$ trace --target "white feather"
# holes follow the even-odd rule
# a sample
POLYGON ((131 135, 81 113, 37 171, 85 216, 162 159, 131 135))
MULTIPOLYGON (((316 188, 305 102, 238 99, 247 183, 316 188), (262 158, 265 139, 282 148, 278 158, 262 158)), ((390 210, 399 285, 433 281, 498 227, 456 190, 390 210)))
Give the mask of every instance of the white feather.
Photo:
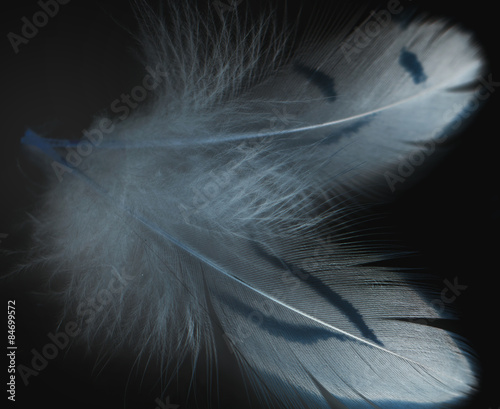
POLYGON ((364 192, 383 192, 383 172, 400 157, 418 149, 418 145, 441 135, 453 119, 448 113, 457 103, 461 107, 474 98, 474 84, 484 63, 469 35, 441 21, 417 19, 406 25, 392 21, 357 54, 345 54, 356 19, 350 19, 331 34, 320 36, 313 31, 299 43, 287 42, 289 33, 278 28, 271 16, 239 27, 235 21, 215 22, 184 6, 171 7, 170 26, 145 11, 143 43, 150 67, 161 67, 163 84, 155 103, 114 124, 114 131, 77 167, 71 167, 57 148, 70 142, 44 140, 29 133, 24 142, 38 145, 68 170, 60 182, 54 177, 35 222, 34 251, 56 277, 65 279, 63 295, 66 316, 78 318, 89 345, 97 339, 115 346, 139 344, 138 353, 162 358, 166 363, 205 350, 216 360, 215 340, 223 335, 232 345, 242 369, 265 403, 268 395, 287 408, 429 408, 458 403, 475 385, 474 365, 460 340, 444 330, 411 321, 448 317, 434 310, 428 293, 410 281, 419 277, 366 265, 385 256, 348 241, 358 233, 348 217, 353 210, 345 202, 364 192), (81 303, 94 298, 119 275, 127 283, 120 295, 111 299, 98 318, 86 316, 81 303), (280 113, 284 115, 278 128, 275 124, 280 113))

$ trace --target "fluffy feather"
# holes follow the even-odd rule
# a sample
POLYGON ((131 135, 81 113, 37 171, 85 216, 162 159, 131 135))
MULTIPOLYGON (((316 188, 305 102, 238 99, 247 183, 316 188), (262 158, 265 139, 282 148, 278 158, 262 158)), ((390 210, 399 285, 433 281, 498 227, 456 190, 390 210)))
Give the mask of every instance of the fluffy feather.
POLYGON ((430 294, 414 283, 419 277, 368 264, 386 256, 369 248, 360 248, 355 241, 357 232, 349 217, 353 200, 363 194, 381 193, 387 188, 383 174, 402 156, 422 148, 418 146, 446 133, 452 120, 472 98, 483 63, 478 49, 467 34, 443 22, 420 18, 406 24, 390 20, 361 52, 346 55, 359 15, 339 12, 333 31, 310 30, 297 43, 287 29, 278 28, 272 17, 244 23, 234 13, 220 24, 214 15, 207 19, 186 6, 171 6, 169 25, 149 11, 144 12, 142 43, 149 67, 159 67, 163 82, 153 104, 141 108, 123 121, 115 119, 113 131, 76 167, 66 160, 63 147, 75 147, 76 142, 46 139, 28 131, 23 143, 37 146, 50 157, 48 174, 65 169, 61 178, 54 177, 46 193, 43 207, 35 219, 34 264, 43 262, 64 285, 62 292, 66 317, 77 318, 87 343, 103 342, 113 346, 139 345, 137 353, 157 357, 166 363, 205 351, 216 361, 218 340, 222 336, 231 346, 248 381, 266 406, 276 401, 285 408, 429 408, 455 404, 468 395, 475 383, 474 365, 463 343, 454 335, 434 326, 417 324, 414 320, 448 318, 431 305, 430 294), (118 279, 125 284, 97 316, 89 316, 82 306, 118 279))

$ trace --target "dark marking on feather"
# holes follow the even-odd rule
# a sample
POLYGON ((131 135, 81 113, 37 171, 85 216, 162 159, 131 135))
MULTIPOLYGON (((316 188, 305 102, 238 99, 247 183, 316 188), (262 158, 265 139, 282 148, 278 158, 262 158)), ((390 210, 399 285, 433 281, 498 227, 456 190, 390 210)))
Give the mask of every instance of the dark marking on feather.
POLYGON ((320 143, 328 145, 339 141, 344 137, 349 137, 359 132, 360 130, 371 122, 376 114, 373 114, 366 117, 354 120, 353 123, 350 124, 335 130, 327 135, 320 143))
POLYGON ((383 344, 374 333, 364 320, 360 312, 348 301, 334 291, 320 279, 301 268, 286 262, 282 259, 266 252, 260 245, 254 243, 254 247, 259 255, 264 258, 277 268, 283 269, 298 278, 306 282, 308 286, 314 290, 319 295, 342 312, 359 330, 363 336, 377 344, 383 346, 383 344))
MULTIPOLYGON (((439 145, 436 149, 445 147, 451 145, 455 143, 455 139, 451 137, 456 134, 458 129, 462 127, 466 123, 472 120, 473 115, 471 115, 471 111, 478 108, 470 105, 476 103, 474 101, 462 107, 461 111, 457 113, 453 119, 443 127, 440 133, 436 135, 433 139, 434 142, 439 145)), ((423 142, 419 143, 415 143, 415 145, 419 146, 428 147, 430 143, 425 143, 423 142)))
POLYGON ((389 317, 385 320, 393 321, 404 322, 413 324, 426 326, 440 329, 445 331, 452 332, 458 332, 457 321, 453 319, 436 318, 428 317, 411 318, 399 317, 389 317))
POLYGON ((327 98, 328 102, 333 102, 336 100, 337 96, 334 86, 334 80, 332 77, 321 71, 307 66, 301 63, 295 63, 294 67, 296 71, 307 78, 309 82, 317 86, 321 91, 327 98))
POLYGON ((427 76, 424 71, 424 69, 416 54, 409 51, 403 48, 400 55, 399 62, 402 67, 411 75, 415 84, 419 84, 426 81, 428 77, 427 76))
POLYGON ((321 340, 326 340, 331 338, 335 338, 341 341, 350 341, 351 339, 341 333, 337 333, 327 329, 306 325, 291 324, 280 320, 259 311, 238 299, 226 293, 221 299, 223 303, 233 310, 245 317, 249 323, 252 323, 272 336, 279 337, 291 342, 296 342, 305 345, 314 344, 321 340), (255 316, 258 320, 254 322, 251 316, 255 316))

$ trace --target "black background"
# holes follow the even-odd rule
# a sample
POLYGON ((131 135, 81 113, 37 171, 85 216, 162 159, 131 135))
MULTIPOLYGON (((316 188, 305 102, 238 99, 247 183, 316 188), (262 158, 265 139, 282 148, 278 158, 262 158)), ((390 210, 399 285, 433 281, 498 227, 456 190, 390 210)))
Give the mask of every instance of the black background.
MULTIPOLYGON (((1 192, 0 233, 9 234, 0 245, 2 249, 15 250, 26 246, 27 230, 18 227, 26 212, 33 208, 33 193, 38 191, 41 180, 22 155, 19 141, 27 126, 39 130, 51 130, 56 137, 78 138, 80 131, 88 126, 93 114, 106 109, 115 98, 138 83, 143 68, 133 57, 134 41, 130 33, 138 27, 128 2, 84 1, 72 0, 59 11, 37 35, 15 53, 7 39, 7 32, 20 32, 22 16, 30 17, 39 9, 35 1, 23 1, 2 4, 0 99, 1 192)), ((400 242, 421 254, 411 262, 426 268, 441 279, 457 277, 467 288, 454 304, 460 319, 454 330, 464 336, 478 356, 481 366, 481 382, 479 391, 466 406, 475 409, 498 409, 500 405, 497 388, 500 384, 497 328, 499 321, 499 268, 496 256, 499 250, 500 196, 498 189, 498 133, 499 93, 498 89, 471 123, 456 140, 453 151, 424 179, 389 206, 387 218, 400 242)), ((132 375, 127 385, 128 370, 118 365, 107 375, 91 373, 93 363, 61 355, 25 387, 18 378, 17 403, 8 405, 15 407, 43 406, 62 407, 137 407, 154 408, 157 390, 140 386, 140 377, 132 375)), ((56 327, 57 311, 32 295, 38 283, 0 281, 2 300, 17 299, 18 363, 29 363, 32 347, 40 349, 47 341, 46 333, 56 327)), ((498 14, 491 2, 421 1, 412 2, 434 15, 450 17, 475 33, 489 60, 489 70, 494 80, 500 81, 498 54, 499 27, 498 14)), ((15 254, 3 257, 3 273, 7 274, 21 257, 15 254)), ((185 407, 181 398, 172 390, 171 401, 185 407)), ((320 6, 321 2, 307 2, 306 7, 320 6)), ((251 7, 258 11, 261 3, 253 2, 251 7)))

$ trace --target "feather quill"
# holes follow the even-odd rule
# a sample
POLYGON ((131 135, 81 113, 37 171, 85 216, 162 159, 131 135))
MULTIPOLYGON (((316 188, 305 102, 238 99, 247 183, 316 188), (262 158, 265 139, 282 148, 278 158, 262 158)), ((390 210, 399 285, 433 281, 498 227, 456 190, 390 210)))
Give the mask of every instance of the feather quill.
POLYGON ((27 131, 22 143, 38 147, 49 157, 49 173, 58 170, 45 194, 43 207, 34 220, 34 264, 44 263, 65 284, 62 293, 66 317, 77 317, 88 345, 99 342, 120 347, 129 344, 141 345, 137 353, 169 363, 206 351, 214 362, 223 352, 216 341, 221 336, 228 342, 247 380, 266 407, 277 401, 284 408, 431 408, 453 406, 465 398, 475 386, 474 362, 460 338, 435 326, 418 324, 416 320, 452 317, 433 307, 430 294, 416 283, 420 277, 369 264, 387 256, 373 248, 359 248, 356 227, 350 218, 356 198, 388 191, 383 172, 392 168, 401 156, 423 151, 422 145, 449 133, 452 121, 474 99, 475 85, 484 66, 480 51, 468 34, 441 21, 420 17, 405 23, 387 20, 365 48, 355 50, 358 14, 339 9, 327 34, 312 29, 297 41, 268 16, 250 24, 234 14, 220 22, 212 15, 208 19, 186 5, 170 7, 169 25, 142 3, 143 45, 148 66, 156 68, 163 81, 153 103, 136 111, 123 121, 114 120, 111 131, 77 167, 68 160, 64 148, 74 149, 81 142, 48 139, 27 131), (85 300, 93 299, 115 279, 127 283, 116 297, 112 297, 96 318, 80 307, 85 300))

